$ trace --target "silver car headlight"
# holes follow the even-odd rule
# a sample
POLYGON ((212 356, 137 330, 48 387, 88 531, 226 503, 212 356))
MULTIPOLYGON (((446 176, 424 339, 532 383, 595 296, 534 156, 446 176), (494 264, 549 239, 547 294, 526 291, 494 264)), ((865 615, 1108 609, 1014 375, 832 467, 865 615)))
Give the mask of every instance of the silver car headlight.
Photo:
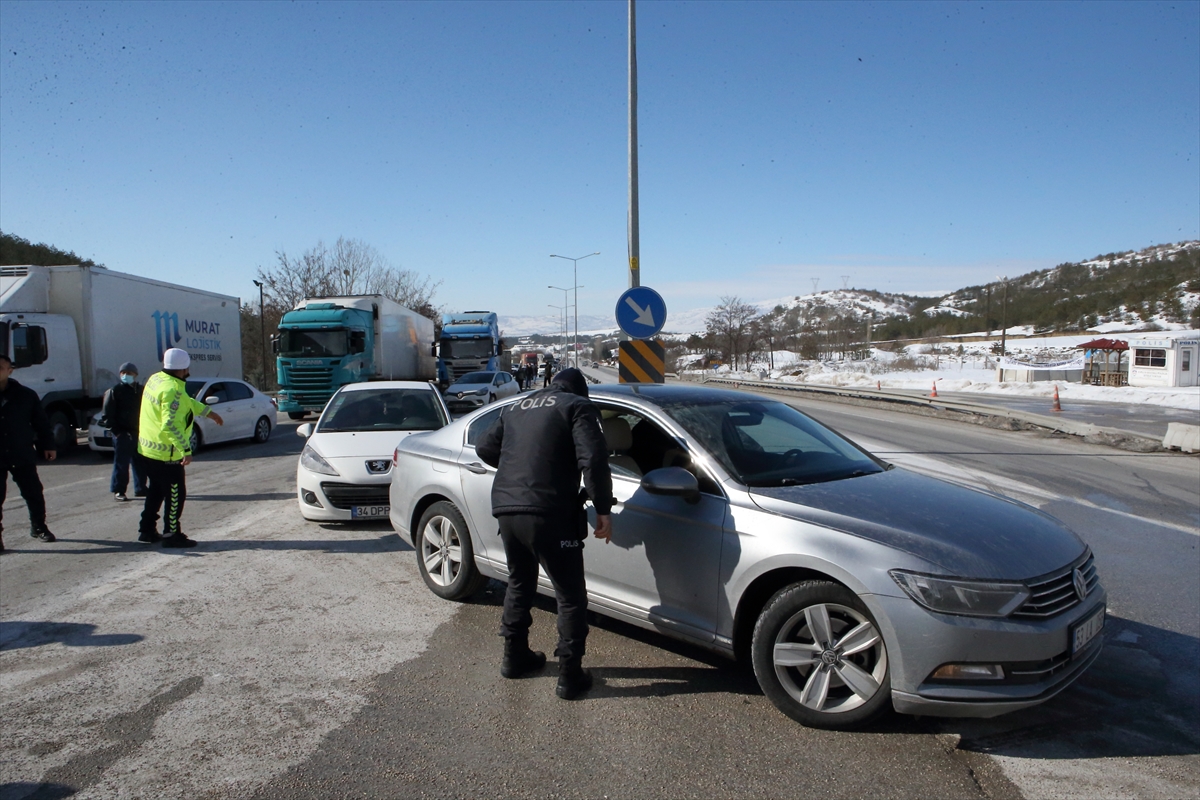
POLYGON ((1020 583, 968 580, 927 575, 900 570, 892 570, 888 573, 904 591, 917 603, 933 611, 951 614, 988 617, 1005 617, 1021 606, 1031 595, 1028 587, 1020 583))
POLYGON ((300 462, 301 466, 310 471, 315 473, 336 476, 340 475, 332 466, 307 443, 303 449, 300 458, 300 462))

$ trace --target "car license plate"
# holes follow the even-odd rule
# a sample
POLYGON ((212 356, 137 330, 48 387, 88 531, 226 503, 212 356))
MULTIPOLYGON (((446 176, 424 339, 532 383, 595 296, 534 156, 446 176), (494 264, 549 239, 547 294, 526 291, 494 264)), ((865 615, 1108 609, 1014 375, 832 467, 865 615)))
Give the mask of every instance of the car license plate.
POLYGON ((1079 655, 1102 630, 1105 623, 1106 607, 1102 605, 1099 609, 1087 618, 1075 624, 1071 630, 1071 654, 1073 658, 1079 655))
POLYGON ((388 517, 390 510, 390 506, 352 506, 351 511, 352 519, 367 519, 388 517))

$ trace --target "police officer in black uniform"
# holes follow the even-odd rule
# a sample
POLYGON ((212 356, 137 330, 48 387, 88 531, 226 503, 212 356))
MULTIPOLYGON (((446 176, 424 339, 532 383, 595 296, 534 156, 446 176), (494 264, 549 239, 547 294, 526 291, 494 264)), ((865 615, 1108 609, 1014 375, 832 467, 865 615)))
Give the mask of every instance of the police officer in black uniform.
POLYGON ((506 552, 509 574, 501 625, 505 646, 501 675, 513 679, 543 668, 546 655, 529 649, 528 632, 532 622, 530 611, 536 593, 539 563, 544 567, 554 586, 557 598, 559 678, 555 693, 562 699, 574 699, 592 686, 592 677, 581 665, 588 628, 586 618, 587 601, 583 557, 583 540, 588 533, 582 500, 590 498, 596 511, 595 537, 607 541, 611 538, 612 481, 598 409, 588 399, 587 382, 580 371, 571 367, 556 374, 549 386, 532 394, 506 410, 477 443, 476 452, 483 461, 498 468, 492 488, 492 508, 506 552), (587 498, 579 491, 581 471, 587 498))

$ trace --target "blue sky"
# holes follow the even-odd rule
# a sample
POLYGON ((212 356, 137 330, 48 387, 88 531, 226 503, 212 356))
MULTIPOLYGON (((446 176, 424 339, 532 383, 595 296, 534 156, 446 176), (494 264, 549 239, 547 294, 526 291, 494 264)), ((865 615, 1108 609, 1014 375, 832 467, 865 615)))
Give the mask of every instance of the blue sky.
MULTIPOLYGON (((45 3, 4 1, 0 10, 0 229, 95 258, 114 269, 256 299, 254 269, 338 236, 363 239, 399 266, 443 281, 434 299, 449 310, 488 308, 509 315, 554 315, 572 266, 548 255, 602 253, 580 264, 580 314, 608 314, 626 285, 626 5, 622 2, 45 3)), ((1200 237, 1200 2, 912 3, 641 2, 638 11, 642 282, 659 290, 671 309, 702 308, 731 293, 754 302, 843 285, 892 291, 944 291, 1103 253, 1200 237)))

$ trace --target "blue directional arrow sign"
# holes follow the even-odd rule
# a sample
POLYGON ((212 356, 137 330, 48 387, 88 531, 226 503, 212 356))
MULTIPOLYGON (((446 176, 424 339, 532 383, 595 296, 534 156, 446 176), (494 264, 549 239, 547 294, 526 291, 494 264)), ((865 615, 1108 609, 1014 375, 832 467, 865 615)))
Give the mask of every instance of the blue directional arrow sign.
POLYGON ((620 329, 633 339, 648 339, 659 333, 665 324, 666 316, 666 306, 661 296, 650 287, 640 286, 626 290, 619 298, 616 307, 616 320, 620 329))

